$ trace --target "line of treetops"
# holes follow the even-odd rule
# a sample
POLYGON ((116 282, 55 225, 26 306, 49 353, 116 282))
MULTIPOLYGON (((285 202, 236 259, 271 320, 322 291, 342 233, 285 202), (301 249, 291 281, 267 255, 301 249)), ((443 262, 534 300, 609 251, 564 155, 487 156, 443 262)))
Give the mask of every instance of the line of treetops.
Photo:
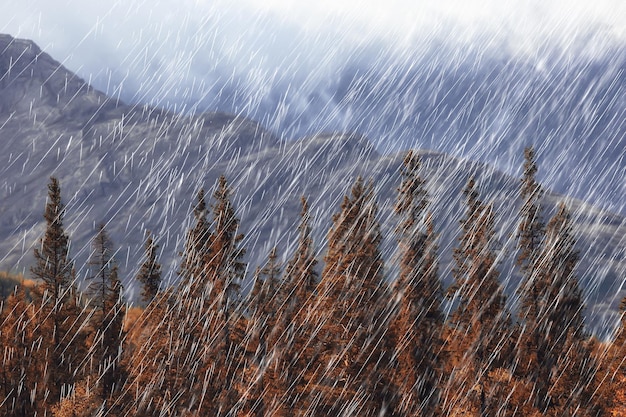
POLYGON ((19 286, 3 301, 0 316, 0 337, 3 365, 0 371, 0 416, 481 416, 626 416, 626 318, 610 342, 600 342, 585 331, 584 298, 575 273, 579 255, 568 209, 560 203, 551 219, 545 219, 541 186, 536 180, 535 151, 528 147, 519 192, 516 268, 522 278, 515 293, 519 307, 512 314, 501 283, 494 204, 482 201, 473 178, 463 190, 465 209, 453 254, 452 285, 445 289, 440 278, 438 236, 418 153, 408 151, 402 164, 395 208, 395 267, 387 273, 380 247, 382 236, 372 182, 357 178, 333 218, 322 263, 316 258, 307 199, 302 199, 297 245, 284 264, 275 248, 269 253, 266 263, 255 270, 253 287, 245 296, 239 293, 246 269, 242 236, 226 178, 220 176, 209 207, 200 189, 177 272, 178 284, 167 287, 161 283, 157 238, 148 234, 143 262, 136 278, 141 287, 141 307, 126 305, 113 247, 104 225, 93 240, 87 283, 80 292, 63 222, 65 211, 58 180, 51 177, 44 215, 47 227, 34 255, 31 287, 19 286))

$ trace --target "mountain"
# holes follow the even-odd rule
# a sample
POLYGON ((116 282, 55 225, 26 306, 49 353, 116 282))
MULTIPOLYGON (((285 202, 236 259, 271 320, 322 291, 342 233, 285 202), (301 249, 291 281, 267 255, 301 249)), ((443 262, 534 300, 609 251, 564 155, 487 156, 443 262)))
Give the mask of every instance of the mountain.
MULTIPOLYGON (((320 134, 295 140, 284 140, 255 122, 240 116, 218 113, 183 115, 148 106, 130 105, 96 90, 29 41, 0 34, 0 142, 4 151, 0 157, 0 268, 28 274, 33 249, 44 231, 43 213, 49 176, 58 176, 67 208, 66 227, 72 241, 72 256, 76 259, 79 278, 88 274, 84 267, 97 226, 104 221, 118 249, 116 255, 128 289, 142 259, 145 232, 150 229, 160 242, 166 279, 176 280, 177 254, 182 249, 197 191, 204 186, 209 196, 219 174, 225 174, 234 191, 234 203, 241 221, 251 270, 262 260, 275 244, 286 259, 294 247, 300 195, 308 196, 321 258, 332 213, 338 210, 341 198, 358 174, 374 179, 380 205, 380 216, 386 236, 385 256, 392 260, 393 201, 399 181, 398 169, 403 157, 400 153, 382 154, 363 136, 346 133, 320 134)), ((440 240, 443 276, 449 276, 451 253, 462 213, 461 190, 471 174, 477 177, 482 199, 495 201, 501 228, 499 238, 503 260, 513 258, 514 240, 512 235, 518 207, 517 190, 519 181, 487 165, 421 149, 440 240)), ((621 285, 626 273, 626 222, 622 216, 607 212, 575 199, 549 193, 545 201, 550 209, 564 197, 572 209, 583 261, 578 272, 586 291, 589 314, 596 326, 615 319, 616 301, 625 295, 621 285)), ((515 287, 517 275, 502 274, 509 291, 515 287)), ((504 261, 500 270, 509 271, 510 261, 504 261)))

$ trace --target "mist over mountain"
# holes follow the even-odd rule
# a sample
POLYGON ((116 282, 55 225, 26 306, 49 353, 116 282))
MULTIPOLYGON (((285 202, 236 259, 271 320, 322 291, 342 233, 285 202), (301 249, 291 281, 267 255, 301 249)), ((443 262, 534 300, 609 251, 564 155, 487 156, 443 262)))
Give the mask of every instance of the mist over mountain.
POLYGON ((111 5, 32 1, 27 8, 18 2, 7 6, 4 18, 0 18, 0 32, 18 33, 35 40, 64 64, 105 94, 133 105, 150 105, 189 115, 220 111, 252 119, 279 137, 287 140, 331 132, 354 132, 369 138, 381 154, 409 148, 426 148, 463 158, 486 162, 509 174, 518 175, 523 147, 533 144, 539 150, 539 162, 556 168, 540 179, 550 188, 625 215, 623 197, 626 193, 626 139, 625 48, 624 2, 609 0, 590 2, 529 1, 513 3, 447 0, 417 5, 403 0, 385 2, 359 1, 297 3, 280 0, 258 2, 247 0, 200 2, 159 0, 147 14, 139 1, 111 5))
MULTIPOLYGON (((618 209, 624 205, 624 120, 623 73, 613 67, 616 61, 587 63, 587 77, 572 69, 550 75, 521 76, 530 69, 517 62, 495 62, 474 68, 434 62, 432 67, 401 68, 390 69, 393 77, 374 71, 362 74, 357 67, 346 68, 327 90, 319 89, 319 107, 314 96, 309 107, 317 128, 307 127, 305 115, 285 111, 282 123, 256 122, 238 112, 177 112, 105 95, 60 64, 32 42, 0 34, 0 140, 4 151, 0 158, 1 185, 0 192, 0 264, 3 269, 28 272, 33 249, 44 230, 43 214, 48 176, 58 176, 67 208, 66 222, 80 279, 88 273, 84 266, 97 225, 104 221, 118 249, 116 256, 129 289, 141 261, 146 230, 151 230, 159 242, 168 280, 176 280, 176 270, 197 191, 203 186, 209 195, 219 174, 225 174, 234 190, 234 203, 241 221, 251 270, 259 264, 273 246, 281 247, 286 258, 295 244, 300 195, 306 195, 311 202, 317 249, 322 257, 330 219, 355 176, 373 177, 380 203, 381 219, 386 232, 385 257, 389 260, 394 220, 390 212, 399 182, 398 169, 402 159, 401 145, 384 145, 393 134, 421 147, 438 230, 441 236, 442 273, 449 278, 451 253, 462 208, 460 191, 471 174, 477 176, 482 199, 497 204, 503 261, 514 248, 513 232, 519 179, 498 169, 504 160, 506 166, 521 165, 523 147, 535 142, 540 157, 540 178, 556 192, 566 191, 576 224, 583 261, 578 272, 586 290, 588 308, 596 326, 614 319, 615 308, 624 291, 626 225, 618 209), (327 92, 351 114, 348 125, 325 122, 327 92), (408 110, 389 125, 395 107, 384 103, 391 95, 408 110), (519 139, 530 132, 551 136, 548 142, 519 139), (489 140, 486 131, 501 129, 498 139, 489 140), (430 140, 409 141, 408 137, 419 135, 430 140), (476 156, 475 161, 457 156, 461 153, 476 156), (588 120, 575 117, 585 108, 588 120), (564 137, 575 132, 576 142, 564 137), (582 192, 587 202, 576 199, 582 192), (479 161, 494 160, 494 166, 479 161)), ((545 203, 550 210, 562 196, 549 192, 545 203)), ((237 93, 224 93, 222 110, 236 110, 226 105, 237 93)), ((511 290, 518 278, 510 273, 502 278, 511 290)))
POLYGON ((580 49, 567 50, 546 46, 534 56, 517 55, 496 47, 466 46, 434 41, 430 44, 401 50, 389 49, 378 43, 367 43, 343 55, 332 50, 327 57, 320 56, 320 65, 293 66, 286 62, 274 72, 262 66, 241 69, 237 62, 209 62, 199 57, 180 69, 188 77, 153 77, 155 84, 141 84, 121 72, 96 82, 100 88, 107 88, 130 103, 148 103, 191 114, 217 110, 254 119, 273 132, 289 139, 333 131, 356 132, 371 139, 380 152, 391 152, 416 146, 489 163, 510 174, 516 174, 524 147, 533 145, 540 150, 540 162, 556 167, 552 175, 542 179, 554 189, 626 215, 622 196, 626 194, 626 135, 626 49, 623 44, 610 44, 596 55, 585 55, 584 41, 580 49))

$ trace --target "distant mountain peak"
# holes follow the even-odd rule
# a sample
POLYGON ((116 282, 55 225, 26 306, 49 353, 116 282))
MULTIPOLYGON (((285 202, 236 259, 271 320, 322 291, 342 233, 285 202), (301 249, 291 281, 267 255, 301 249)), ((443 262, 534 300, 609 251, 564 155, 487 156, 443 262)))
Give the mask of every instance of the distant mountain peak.
MULTIPOLYGON (((37 113, 37 109, 42 107, 55 108, 60 111, 54 112, 65 114, 69 112, 92 113, 99 107, 109 100, 104 94, 94 89, 80 77, 70 71, 44 51, 33 41, 15 38, 10 35, 0 34, 0 101, 0 113, 25 111, 37 113)), ((42 112, 49 115, 49 109, 42 112)))
MULTIPOLYGON (((402 154, 379 153, 369 137, 357 133, 323 132, 294 141, 278 137, 257 122, 240 115, 212 112, 195 115, 176 113, 148 105, 129 106, 94 89, 31 42, 0 34, 0 168, 3 181, 0 185, 0 268, 27 271, 45 225, 41 214, 46 201, 46 184, 51 174, 59 178, 67 208, 66 225, 72 241, 72 257, 76 261, 78 278, 87 275, 86 265, 96 224, 104 221, 119 250, 120 270, 130 286, 144 255, 143 237, 149 229, 163 250, 162 264, 174 280, 179 259, 176 255, 183 247, 196 193, 201 188, 210 190, 219 175, 226 175, 231 185, 251 267, 260 263, 272 245, 289 249, 297 226, 300 196, 305 195, 310 201, 316 244, 321 247, 332 216, 355 177, 360 175, 375 181, 384 230, 392 230, 392 212, 402 154)), ((481 197, 501 208, 504 237, 514 228, 519 180, 496 171, 493 167, 433 151, 419 150, 433 202, 435 224, 442 225, 441 246, 447 255, 441 266, 449 274, 450 255, 462 206, 459 197, 469 174, 476 174, 481 197)), ((598 302, 590 309, 605 313, 614 307, 604 300, 617 292, 623 272, 624 219, 580 205, 574 210, 577 229, 582 233, 581 244, 589 247, 580 275, 595 277, 592 285, 584 281, 598 302), (595 265, 606 265, 598 274, 595 265)))
POLYGON ((5 54, 15 55, 16 51, 18 55, 26 54, 30 54, 31 57, 35 57, 41 54, 42 52, 38 45, 31 40, 26 39, 16 38, 8 34, 0 34, 0 49, 2 53, 2 57, 4 58, 5 54))

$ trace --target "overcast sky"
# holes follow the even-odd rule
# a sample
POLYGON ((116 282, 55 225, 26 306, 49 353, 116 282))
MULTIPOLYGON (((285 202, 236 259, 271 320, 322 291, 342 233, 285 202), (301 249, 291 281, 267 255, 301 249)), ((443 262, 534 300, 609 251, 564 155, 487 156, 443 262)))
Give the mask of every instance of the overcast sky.
POLYGON ((623 43, 626 38, 626 3, 622 0, 590 0, 586 1, 558 0, 509 1, 495 0, 439 0, 418 2, 401 0, 374 1, 344 0, 317 0, 312 2, 284 0, 150 0, 87 1, 83 0, 3 0, 0 32, 35 40, 47 51, 83 76, 90 74, 97 76, 100 68, 141 73, 142 65, 167 66, 171 59, 204 60, 214 63, 218 59, 262 71, 271 71, 279 65, 306 66, 320 61, 320 56, 330 52, 340 55, 366 43, 381 42, 388 48, 408 48, 437 39, 458 43, 493 43, 516 53, 535 55, 547 41, 566 49, 593 30, 596 38, 585 52, 593 54, 607 42, 623 43))
MULTIPOLYGON (((130 102, 149 103, 176 110, 241 112, 279 134, 292 138, 324 131, 355 131, 365 134, 381 148, 427 147, 492 162, 504 169, 519 166, 517 159, 526 144, 549 137, 562 166, 586 154, 588 167, 600 167, 624 160, 624 66, 626 62, 626 0, 431 0, 417 2, 413 0, 318 0, 312 1, 270 0, 1 0, 0 32, 36 41, 40 47, 101 90, 130 102), (566 158, 559 152, 569 150, 566 158)), ((623 186, 620 179, 601 174, 608 190, 623 186)), ((566 174, 563 188, 570 187, 566 174)))
POLYGON ((554 62, 567 64, 588 60, 613 58, 615 47, 624 52, 626 43, 626 0, 573 0, 431 0, 418 2, 410 0, 323 0, 309 1, 277 0, 117 0, 0 0, 4 3, 0 17, 0 32, 35 40, 41 48, 102 91, 132 102, 145 102, 179 110, 212 109, 241 112, 271 127, 284 128, 283 113, 302 119, 313 110, 326 117, 335 129, 347 126, 352 110, 338 90, 359 81, 360 77, 401 79, 426 62, 447 66, 470 62, 472 67, 489 66, 485 60, 496 58, 523 60, 540 71, 549 71, 554 62), (395 74, 383 74, 384 67, 394 67, 395 74), (333 101, 337 96, 344 101, 339 109, 333 101))

